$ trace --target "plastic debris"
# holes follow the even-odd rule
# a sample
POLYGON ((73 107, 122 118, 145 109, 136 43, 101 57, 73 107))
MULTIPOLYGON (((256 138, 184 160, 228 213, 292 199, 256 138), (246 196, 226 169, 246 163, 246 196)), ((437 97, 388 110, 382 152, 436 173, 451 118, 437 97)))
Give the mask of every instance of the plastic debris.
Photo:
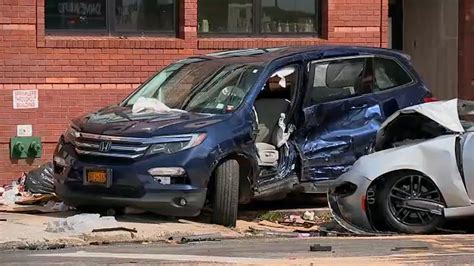
POLYGON ((171 109, 163 103, 157 99, 153 98, 150 98, 140 97, 135 103, 132 108, 132 112, 134 113, 147 112, 169 112, 171 109))
POLYGON ((46 229, 47 232, 58 233, 92 233, 93 229, 114 228, 120 227, 114 217, 110 216, 100 217, 100 214, 80 214, 69 217, 63 219, 55 220, 48 222, 46 229))
POLYGON ((27 173, 25 181, 25 190, 32 193, 45 194, 53 194, 55 190, 53 174, 53 165, 51 161, 45 164, 35 169, 34 169, 27 173))
POLYGON ((12 204, 13 204, 18 200, 21 198, 20 192, 20 188, 16 181, 14 181, 11 186, 6 188, 2 195, 3 199, 3 203, 7 205, 12 204))
POLYGON ((70 207, 66 205, 62 202, 48 201, 47 204, 44 205, 44 208, 52 211, 59 212, 64 212, 69 210, 70 208, 70 207))
POLYGON ((315 217, 315 212, 309 211, 305 211, 302 218, 305 220, 314 221, 315 217))
POLYGON ((284 222, 299 224, 304 224, 305 222, 304 218, 303 220, 299 215, 290 215, 289 220, 288 220, 284 222))

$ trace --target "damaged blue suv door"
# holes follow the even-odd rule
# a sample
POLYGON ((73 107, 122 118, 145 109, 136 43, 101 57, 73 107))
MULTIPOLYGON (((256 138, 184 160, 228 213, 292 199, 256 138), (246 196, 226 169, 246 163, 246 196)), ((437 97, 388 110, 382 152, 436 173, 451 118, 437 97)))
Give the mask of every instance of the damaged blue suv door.
POLYGON ((237 217, 238 205, 257 199, 275 199, 294 191, 325 192, 326 184, 349 169, 357 158, 370 152, 376 131, 385 118, 400 108, 420 103, 431 95, 404 55, 390 50, 363 47, 317 46, 228 51, 184 59, 168 66, 148 80, 122 102, 72 120, 68 129, 60 138, 54 154, 54 175, 57 195, 65 202, 80 209, 90 209, 136 207, 164 215, 181 216, 197 216, 205 206, 212 208, 212 222, 234 227, 237 217))
POLYGON ((382 52, 374 54, 364 54, 316 60, 308 63, 309 76, 302 108, 304 123, 301 127, 302 132, 298 136, 297 141, 302 157, 302 167, 301 182, 309 181, 310 186, 304 186, 308 191, 317 192, 325 192, 327 184, 348 170, 358 158, 370 152, 378 129, 383 121, 398 109, 423 102, 424 97, 430 96, 429 91, 411 67, 407 59, 402 56, 382 52))

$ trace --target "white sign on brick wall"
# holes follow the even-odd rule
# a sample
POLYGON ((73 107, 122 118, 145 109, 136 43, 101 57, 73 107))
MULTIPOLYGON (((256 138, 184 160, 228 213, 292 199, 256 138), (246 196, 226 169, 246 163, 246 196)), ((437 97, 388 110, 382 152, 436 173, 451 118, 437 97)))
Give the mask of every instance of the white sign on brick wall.
POLYGON ((38 108, 39 105, 38 100, 38 90, 14 90, 13 93, 13 109, 31 109, 38 108))

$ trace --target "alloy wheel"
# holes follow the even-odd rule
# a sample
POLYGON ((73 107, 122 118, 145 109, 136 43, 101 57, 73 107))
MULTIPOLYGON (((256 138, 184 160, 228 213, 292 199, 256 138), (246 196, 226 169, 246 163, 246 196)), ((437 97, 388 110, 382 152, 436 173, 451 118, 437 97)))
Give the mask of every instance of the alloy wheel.
POLYGON ((432 213, 428 210, 421 209, 408 206, 404 202, 408 200, 423 200, 441 204, 444 206, 441 194, 436 186, 428 177, 421 175, 408 175, 398 180, 391 188, 389 196, 389 209, 393 216, 400 222, 404 224, 413 226, 430 224, 435 219, 437 215, 432 213))

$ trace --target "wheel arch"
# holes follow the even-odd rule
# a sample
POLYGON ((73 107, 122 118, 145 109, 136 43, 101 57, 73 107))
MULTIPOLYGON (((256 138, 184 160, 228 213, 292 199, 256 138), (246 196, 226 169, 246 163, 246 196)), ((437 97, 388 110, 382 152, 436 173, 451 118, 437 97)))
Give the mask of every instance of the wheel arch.
POLYGON ((213 186, 216 177, 215 174, 217 167, 225 161, 234 159, 238 162, 239 166, 239 203, 246 203, 250 201, 253 195, 253 187, 255 183, 256 177, 258 170, 258 166, 255 159, 253 159, 250 155, 243 152, 235 151, 234 152, 230 152, 222 156, 214 162, 211 168, 211 175, 207 186, 210 193, 214 192, 213 191, 213 186))

